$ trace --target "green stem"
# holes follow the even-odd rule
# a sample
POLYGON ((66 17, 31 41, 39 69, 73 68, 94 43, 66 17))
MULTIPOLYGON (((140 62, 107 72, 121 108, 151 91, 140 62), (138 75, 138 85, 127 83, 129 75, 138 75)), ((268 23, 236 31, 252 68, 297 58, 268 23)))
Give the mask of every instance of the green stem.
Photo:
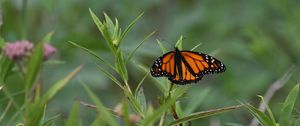
POLYGON ((21 39, 26 39, 26 28, 27 22, 26 24, 27 20, 26 22, 27 10, 27 6, 28 0, 23 0, 22 3, 22 8, 21 23, 20 21, 21 25, 20 23, 21 27, 21 39))
MULTIPOLYGON (((176 111, 176 107, 175 104, 171 106, 171 109, 173 117, 175 120, 179 119, 179 117, 176 111)), ((171 92, 174 86, 173 82, 172 84, 171 82, 170 85, 167 98, 168 99, 172 98, 171 97, 172 92, 171 94, 171 92)), ((183 124, 179 124, 179 126, 183 126, 183 124)))

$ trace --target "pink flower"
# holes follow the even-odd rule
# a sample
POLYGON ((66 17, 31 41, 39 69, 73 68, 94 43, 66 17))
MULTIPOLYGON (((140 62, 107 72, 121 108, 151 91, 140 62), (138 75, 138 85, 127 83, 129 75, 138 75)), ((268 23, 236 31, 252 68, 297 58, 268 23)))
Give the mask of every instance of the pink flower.
POLYGON ((46 60, 50 58, 57 50, 56 48, 51 45, 47 43, 45 44, 44 45, 44 59, 46 60))
POLYGON ((17 41, 13 43, 6 43, 6 45, 5 45, 3 50, 6 56, 13 60, 19 60, 26 56, 29 56, 31 53, 33 49, 33 44, 30 42, 26 40, 20 40, 22 41, 17 41))

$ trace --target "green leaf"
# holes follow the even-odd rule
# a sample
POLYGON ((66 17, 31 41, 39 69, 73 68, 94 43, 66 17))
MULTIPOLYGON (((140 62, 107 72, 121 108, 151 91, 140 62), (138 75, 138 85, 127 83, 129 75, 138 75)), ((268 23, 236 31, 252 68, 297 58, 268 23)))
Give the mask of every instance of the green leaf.
POLYGON ((137 100, 141 106, 141 110, 142 112, 146 112, 147 108, 147 105, 145 96, 143 91, 143 87, 142 89, 141 87, 136 96, 136 98, 137 100))
POLYGON ((138 86, 137 86, 134 94, 135 94, 136 97, 138 93, 142 84, 149 74, 150 73, 146 73, 142 79, 139 83, 138 86))
POLYGON ((1 49, 5 46, 5 42, 4 37, 3 39, 0 35, 0 49, 1 49))
POLYGON ((27 109, 25 117, 26 118, 25 121, 25 125, 28 126, 39 126, 41 123, 44 117, 45 109, 46 109, 46 105, 41 102, 37 101, 38 102, 30 102, 27 109))
POLYGON ((273 120, 269 118, 271 117, 269 117, 264 113, 262 112, 258 109, 249 104, 245 104, 245 106, 248 110, 259 122, 262 126, 275 126, 277 125, 273 123, 272 121, 273 120))
POLYGON ((182 34, 176 43, 175 46, 176 47, 180 50, 182 50, 182 41, 183 37, 182 34))
POLYGON ((162 41, 161 43, 158 39, 156 40, 160 47, 164 55, 166 52, 166 50, 163 44, 162 45, 162 41))
POLYGON ((41 65, 43 61, 43 44, 45 43, 41 42, 35 47, 35 49, 32 54, 32 55, 29 60, 28 62, 27 69, 27 73, 25 75, 25 93, 27 93, 28 94, 31 89, 31 88, 33 84, 37 78, 37 76, 41 68, 41 65))
POLYGON ((226 123, 226 126, 244 126, 244 125, 236 123, 226 123))
POLYGON ((73 106, 71 112, 72 113, 70 113, 65 126, 75 126, 79 124, 79 120, 78 116, 79 112, 80 102, 78 101, 76 101, 73 106))
POLYGON ((122 78, 124 81, 125 82, 129 81, 128 80, 128 75, 126 65, 121 51, 119 49, 117 52, 116 59, 116 63, 119 73, 120 75, 121 73, 122 78))
POLYGON ((52 117, 42 124, 42 126, 54 126, 52 125, 56 122, 54 121, 60 117, 60 115, 57 115, 52 117))
POLYGON ((122 110, 123 116, 122 116, 124 121, 122 122, 124 122, 124 126, 131 126, 130 116, 129 107, 127 102, 124 98, 122 101, 122 110))
POLYGON ((25 105, 24 103, 20 108, 19 106, 19 109, 15 111, 15 113, 11 116, 10 117, 7 123, 6 124, 10 126, 11 125, 13 125, 17 122, 18 118, 18 116, 19 118, 21 114, 22 115, 24 111, 25 105))
POLYGON ((191 49, 192 52, 194 50, 203 44, 201 43, 198 44, 191 49))
MULTIPOLYGON (((106 23, 102 23, 99 19, 93 12, 90 8, 89 10, 94 22, 96 25, 98 29, 101 33, 104 38, 108 44, 109 47, 115 55, 116 51, 116 49, 113 44, 113 41, 111 37, 110 32, 108 28, 109 28, 109 23, 108 25, 106 21, 106 23)), ((106 20, 108 20, 107 17, 106 20)))
MULTIPOLYGON (((164 83, 153 77, 149 77, 154 81, 156 82, 152 83, 159 89, 161 93, 163 93, 167 92, 168 88, 167 90, 167 85, 164 83)), ((151 73, 149 72, 149 68, 143 65, 141 65, 137 63, 134 64, 138 64, 137 67, 141 70, 147 74, 151 73)))
POLYGON ((214 115, 219 114, 233 110, 241 107, 240 105, 238 106, 234 106, 223 108, 216 109, 204 111, 199 112, 195 113, 189 115, 179 119, 172 122, 171 122, 169 126, 177 125, 185 122, 195 120, 197 119, 206 117, 214 115))
POLYGON ((210 88, 206 88, 200 91, 197 91, 200 93, 196 95, 191 95, 189 99, 189 101, 187 105, 184 110, 185 115, 186 114, 189 114, 196 110, 196 109, 202 102, 206 97, 210 91, 210 88))
POLYGON ((297 84, 289 93, 282 107, 280 115, 279 124, 281 126, 288 126, 290 125, 290 121, 293 108, 297 98, 299 89, 299 84, 297 84))
POLYGON ((53 84, 52 85, 46 92, 42 99, 45 104, 57 94, 58 92, 59 91, 68 84, 68 82, 78 74, 82 68, 82 66, 79 66, 70 73, 67 76, 53 84))
POLYGON ((142 16, 144 14, 142 13, 134 19, 126 28, 121 36, 120 42, 121 41, 124 39, 124 38, 136 23, 142 16))
POLYGON ((147 115, 141 123, 141 126, 150 126, 154 124, 163 114, 169 110, 169 109, 176 101, 187 89, 186 87, 181 87, 183 88, 178 88, 178 90, 177 91, 172 93, 172 97, 169 99, 163 104, 152 113, 149 115, 147 115))
POLYGON ((113 81, 122 89, 124 88, 121 83, 120 80, 119 82, 117 78, 116 78, 111 74, 101 67, 100 65, 96 64, 98 69, 101 71, 109 78, 113 81))
POLYGON ((113 116, 106 108, 102 103, 90 89, 89 89, 84 83, 83 86, 86 91, 91 99, 96 105, 96 109, 98 110, 99 116, 101 116, 101 117, 108 125, 113 126, 118 126, 117 122, 116 121, 113 117, 113 116))
POLYGON ((51 42, 51 39, 54 33, 54 31, 49 32, 43 39, 42 42, 47 43, 51 42))
POLYGON ((268 104, 266 104, 266 102, 264 100, 263 96, 258 95, 258 97, 262 98, 261 99, 261 102, 265 105, 269 116, 272 121, 273 124, 276 124, 276 122, 273 114, 268 104))
POLYGON ((0 86, 1 84, 2 86, 5 81, 8 75, 9 75, 14 64, 12 60, 11 60, 2 53, 1 55, 0 53, 0 86))
POLYGON ((124 89, 123 87, 123 89, 125 95, 128 99, 133 107, 133 108, 140 116, 144 117, 144 114, 142 112, 141 108, 142 108, 138 101, 137 100, 132 94, 129 90, 129 89, 125 87, 124 89))
POLYGON ((139 44, 129 55, 126 61, 126 64, 129 62, 137 50, 139 48, 140 48, 141 45, 155 33, 155 31, 152 32, 142 40, 139 44))
POLYGON ((103 62, 103 63, 111 68, 116 71, 115 68, 110 64, 112 63, 109 63, 105 60, 99 56, 94 52, 93 51, 86 48, 75 43, 76 42, 69 41, 69 43, 83 50, 87 53, 93 56, 99 60, 99 61, 103 62))

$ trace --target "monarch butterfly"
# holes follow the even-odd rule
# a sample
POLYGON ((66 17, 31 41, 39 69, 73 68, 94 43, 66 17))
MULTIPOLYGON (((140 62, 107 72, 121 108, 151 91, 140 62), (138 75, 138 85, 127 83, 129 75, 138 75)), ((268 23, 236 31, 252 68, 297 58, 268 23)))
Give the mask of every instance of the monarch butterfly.
POLYGON ((157 59, 152 66, 151 70, 151 75, 155 77, 168 77, 168 81, 169 79, 172 83, 179 84, 188 84, 193 82, 197 82, 202 79, 204 75, 217 73, 224 72, 226 68, 224 64, 218 60, 213 57, 206 54, 191 51, 187 51, 185 50, 181 51, 177 48, 175 46, 175 51, 171 51, 165 54, 157 59))

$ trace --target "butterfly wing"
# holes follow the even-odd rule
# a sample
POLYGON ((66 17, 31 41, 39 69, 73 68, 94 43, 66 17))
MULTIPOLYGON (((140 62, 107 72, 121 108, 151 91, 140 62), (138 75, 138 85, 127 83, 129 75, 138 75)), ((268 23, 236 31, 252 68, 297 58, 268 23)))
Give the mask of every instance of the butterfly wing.
POLYGON ((200 53, 202 54, 196 53, 198 52, 186 51, 181 51, 181 53, 183 61, 189 69, 192 74, 195 75, 202 76, 204 75, 217 73, 224 72, 226 69, 225 65, 222 62, 215 58, 206 54, 200 53))
POLYGON ((151 75, 155 77, 160 77, 164 76, 169 78, 168 79, 173 83, 178 84, 186 84, 196 82, 202 79, 203 76, 209 74, 224 72, 225 70, 225 65, 221 62, 215 58, 206 54, 200 54, 196 52, 190 51, 180 51, 180 53, 175 53, 175 51, 171 51, 158 58, 154 63, 151 70, 151 75))
POLYGON ((178 84, 186 84, 196 82, 200 80, 201 80, 202 76, 203 75, 197 76, 199 75, 194 75, 189 69, 187 65, 183 62, 181 60, 181 62, 177 64, 175 68, 176 70, 176 74, 173 78, 173 76, 167 78, 173 83, 178 84), (179 70, 179 67, 181 67, 181 70, 179 70), (181 71, 181 75, 180 73, 181 71))
POLYGON ((174 51, 170 51, 172 52, 169 52, 160 57, 156 60, 152 66, 151 71, 151 75, 155 77, 160 77, 164 76, 167 77, 171 77, 175 76, 175 55, 174 51))

